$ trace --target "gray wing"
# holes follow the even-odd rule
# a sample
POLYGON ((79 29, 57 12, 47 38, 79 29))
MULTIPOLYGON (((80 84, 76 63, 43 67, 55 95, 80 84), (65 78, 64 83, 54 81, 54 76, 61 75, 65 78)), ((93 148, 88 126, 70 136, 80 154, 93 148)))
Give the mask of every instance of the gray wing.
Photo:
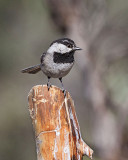
POLYGON ((43 64, 45 55, 47 54, 45 53, 43 53, 40 59, 42 66, 43 64))

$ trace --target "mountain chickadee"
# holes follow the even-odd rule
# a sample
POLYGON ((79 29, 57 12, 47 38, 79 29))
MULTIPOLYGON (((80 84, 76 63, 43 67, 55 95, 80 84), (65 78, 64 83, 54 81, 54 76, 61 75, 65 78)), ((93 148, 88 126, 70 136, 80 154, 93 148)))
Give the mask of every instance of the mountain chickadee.
POLYGON ((62 77, 66 76, 69 72, 74 64, 74 54, 76 50, 81 50, 81 48, 77 47, 76 46, 73 40, 72 40, 68 38, 61 38, 63 39, 59 39, 52 42, 46 53, 43 53, 41 57, 41 64, 40 64, 23 69, 21 72, 24 73, 34 74, 42 70, 44 74, 48 77, 48 83, 47 81, 48 91, 51 87, 50 78, 57 78, 60 80, 62 87, 63 93, 64 91, 64 96, 66 96, 66 92, 63 86, 62 79, 62 77))

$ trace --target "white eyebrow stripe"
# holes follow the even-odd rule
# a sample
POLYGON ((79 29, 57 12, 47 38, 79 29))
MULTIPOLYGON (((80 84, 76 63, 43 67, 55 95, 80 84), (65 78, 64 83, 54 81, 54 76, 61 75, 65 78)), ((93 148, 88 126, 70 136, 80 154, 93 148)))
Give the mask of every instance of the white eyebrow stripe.
POLYGON ((68 42, 69 44, 69 41, 67 40, 63 40, 63 42, 68 42))

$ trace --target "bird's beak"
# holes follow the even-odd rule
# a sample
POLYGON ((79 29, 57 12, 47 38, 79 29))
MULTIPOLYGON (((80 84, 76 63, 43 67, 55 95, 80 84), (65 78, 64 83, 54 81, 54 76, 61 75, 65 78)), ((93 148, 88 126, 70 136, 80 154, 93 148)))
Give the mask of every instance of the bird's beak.
POLYGON ((78 50, 82 50, 82 49, 78 47, 74 47, 73 51, 74 49, 74 51, 78 50))

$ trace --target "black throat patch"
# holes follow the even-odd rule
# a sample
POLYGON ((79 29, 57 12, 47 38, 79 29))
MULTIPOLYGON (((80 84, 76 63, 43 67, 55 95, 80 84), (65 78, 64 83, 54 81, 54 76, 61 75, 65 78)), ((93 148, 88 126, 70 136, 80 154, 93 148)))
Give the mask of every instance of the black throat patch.
POLYGON ((73 63, 74 61, 74 51, 70 52, 68 52, 63 54, 56 52, 54 52, 53 59, 54 63, 73 63))

